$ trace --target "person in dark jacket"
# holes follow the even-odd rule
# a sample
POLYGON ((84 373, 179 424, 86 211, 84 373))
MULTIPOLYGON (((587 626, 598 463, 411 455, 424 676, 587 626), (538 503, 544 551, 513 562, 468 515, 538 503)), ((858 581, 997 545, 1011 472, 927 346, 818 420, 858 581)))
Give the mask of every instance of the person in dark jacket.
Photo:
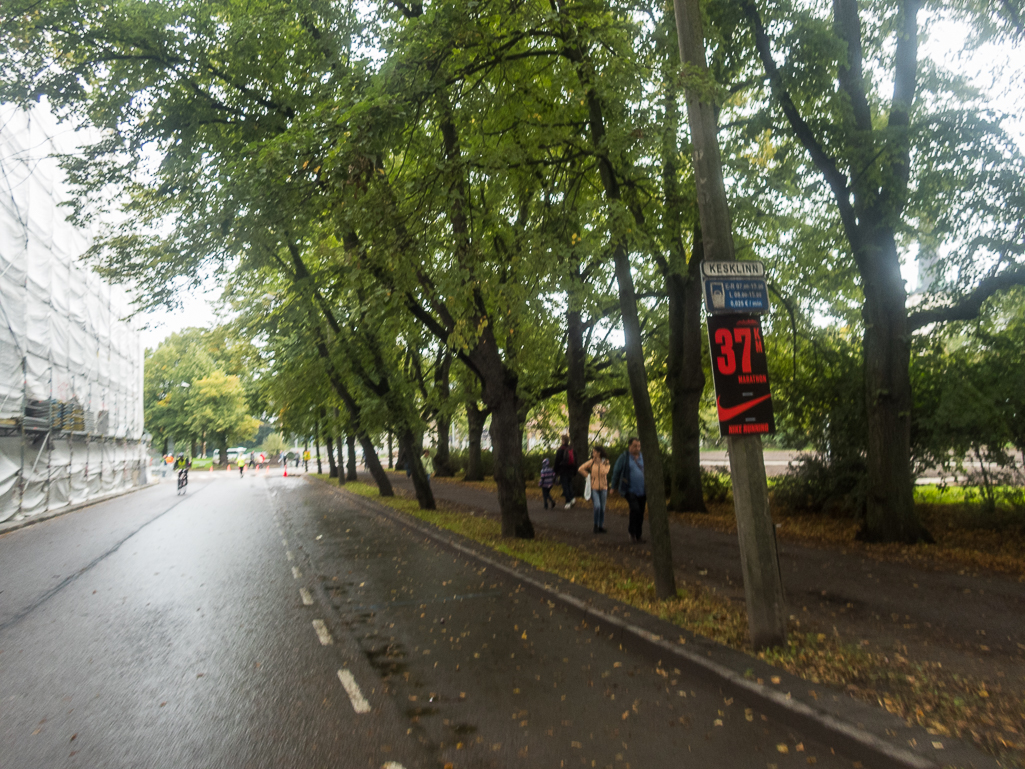
POLYGON ((639 438, 630 437, 628 441, 628 450, 619 457, 613 469, 610 487, 615 490, 626 499, 629 509, 629 519, 628 530, 632 543, 644 543, 642 532, 646 500, 646 494, 644 476, 644 462, 639 438))
POLYGON ((569 436, 565 434, 561 436, 562 444, 555 455, 554 470, 560 480, 565 500, 564 509, 570 509, 576 501, 572 485, 577 472, 577 466, 573 450, 569 444, 569 436))

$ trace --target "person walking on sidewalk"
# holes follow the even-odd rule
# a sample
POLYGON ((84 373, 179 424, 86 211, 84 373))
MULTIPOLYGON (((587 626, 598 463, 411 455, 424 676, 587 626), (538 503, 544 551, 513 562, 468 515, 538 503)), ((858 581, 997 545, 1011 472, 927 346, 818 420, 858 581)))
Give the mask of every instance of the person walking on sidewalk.
POLYGON ((542 491, 544 506, 545 511, 550 505, 553 510, 556 506, 556 504, 550 493, 555 481, 555 471, 551 466, 549 460, 546 458, 542 460, 539 485, 542 491))
POLYGON ((577 470, 574 452, 569 443, 569 435, 563 434, 561 438, 562 444, 556 453, 554 465, 554 469, 560 480, 565 500, 564 509, 570 509, 576 501, 572 486, 577 470))
POLYGON ((605 534, 604 521, 607 502, 608 486, 608 476, 610 469, 610 463, 603 447, 595 446, 592 451, 592 458, 579 467, 578 473, 586 477, 590 476, 591 498, 594 514, 594 534, 605 534))
POLYGON ((632 543, 643 543, 642 532, 646 499, 644 475, 644 463, 640 440, 631 436, 628 441, 628 450, 618 458, 612 474, 612 487, 626 499, 629 509, 629 519, 628 530, 632 543))

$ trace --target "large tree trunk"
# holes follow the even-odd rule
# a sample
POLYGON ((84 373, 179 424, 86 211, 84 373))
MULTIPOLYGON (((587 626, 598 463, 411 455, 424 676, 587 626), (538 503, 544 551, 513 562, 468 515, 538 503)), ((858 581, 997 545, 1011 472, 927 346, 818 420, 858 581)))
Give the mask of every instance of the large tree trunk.
POLYGON ((429 480, 421 460, 422 450, 422 444, 408 428, 401 428, 396 434, 398 438, 400 449, 406 458, 406 466, 410 473, 418 503, 421 509, 434 510, 436 506, 429 480))
POLYGON ((317 471, 318 475, 322 474, 322 463, 320 449, 320 442, 319 444, 320 437, 319 430, 320 424, 318 419, 315 423, 314 445, 315 447, 317 471))
MULTIPOLYGON (((347 481, 358 481, 355 447, 356 439, 355 435, 350 434, 346 436, 347 452, 347 464, 345 477, 347 481)), ((387 480, 387 475, 385 474, 385 480, 387 480)))
POLYGON ((481 451, 482 435, 489 411, 479 409, 477 402, 467 402, 466 406, 468 429, 467 463, 464 480, 469 481, 479 481, 484 480, 483 464, 481 451))
POLYGON ((701 297, 700 266, 701 258, 699 230, 695 229, 695 246, 685 275, 671 270, 666 277, 669 314, 668 386, 670 394, 672 429, 671 483, 669 509, 679 512, 707 512, 702 492, 700 458, 700 400, 704 391, 705 379, 701 362, 701 297))
POLYGON ((494 458, 494 477, 497 483, 499 503, 502 515, 502 536, 532 539, 534 532, 527 510, 524 482, 522 446, 519 427, 520 421, 513 393, 504 393, 505 397, 490 398, 488 402, 491 407, 491 425, 490 432, 494 458))
POLYGON ((913 543, 929 538, 915 511, 910 456, 910 423, 912 395, 909 371, 910 359, 910 335, 908 328, 905 291, 893 234, 884 230, 875 237, 872 252, 865 255, 863 263, 867 265, 864 284, 864 321, 865 380, 868 429, 868 491, 863 538, 872 541, 913 543))
MULTIPOLYGON (((581 313, 571 290, 571 294, 569 302, 570 308, 567 313, 567 404, 570 444, 573 449, 578 467, 589 457, 589 430, 593 404, 587 399, 586 351, 584 345, 584 334, 581 313)), ((577 474, 574 480, 574 489, 578 494, 582 494, 585 479, 577 474)), ((575 278, 580 279, 579 270, 575 278)))
POLYGON ((435 475, 439 477, 450 477, 454 475, 451 465, 450 448, 451 417, 447 407, 450 395, 450 372, 452 359, 450 350, 446 347, 444 355, 437 369, 435 378, 436 388, 441 403, 435 416, 437 431, 437 446, 434 462, 435 475))
POLYGON ((497 484, 503 536, 532 539, 534 532, 527 509, 524 481, 524 471, 516 374, 505 366, 500 357, 490 325, 483 332, 470 356, 482 381, 482 398, 491 413, 490 433, 494 459, 494 477, 497 484))
POLYGON ((216 433, 217 447, 219 450, 219 465, 226 468, 229 464, 227 454, 227 432, 216 433))
POLYGON ((662 461, 657 429, 650 398, 634 287, 626 244, 620 243, 615 248, 614 261, 620 296, 628 377, 634 404, 644 460, 645 487, 649 515, 656 594, 660 598, 676 597, 676 591, 662 461))
MULTIPOLYGON (((620 235, 613 247, 613 260, 618 284, 624 334, 627 371, 645 463, 645 483, 650 526, 656 595, 661 598, 676 597, 676 591, 660 445, 649 393, 636 299, 627 244, 620 235)), ((588 111, 588 127, 606 200, 617 207, 623 202, 618 176, 607 146, 603 104, 593 81, 585 47, 579 40, 563 50, 575 65, 581 84, 585 86, 588 111)), ((553 10, 560 9, 553 3, 553 10)))
POLYGON ((328 434, 325 439, 329 464, 329 478, 338 478, 338 467, 335 460, 334 447, 334 437, 328 434))
MULTIPOLYGON (((358 437, 363 453, 365 463, 379 489, 380 496, 394 496, 394 492, 387 473, 382 466, 378 457, 377 452, 369 436, 365 433, 359 433, 358 437)), ((351 464, 355 464, 354 457, 351 464)), ((355 480, 354 473, 352 479, 355 480)))

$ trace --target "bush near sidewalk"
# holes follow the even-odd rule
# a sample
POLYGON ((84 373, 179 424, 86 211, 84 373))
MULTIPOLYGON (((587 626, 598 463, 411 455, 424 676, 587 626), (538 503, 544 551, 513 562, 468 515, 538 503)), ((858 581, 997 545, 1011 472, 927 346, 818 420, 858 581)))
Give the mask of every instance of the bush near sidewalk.
MULTIPOLYGON (((756 656, 805 679, 811 684, 842 689, 850 695, 874 703, 941 738, 948 735, 971 740, 982 749, 1025 768, 1025 701, 1019 693, 999 690, 975 678, 950 673, 937 664, 920 664, 895 653, 874 653, 823 634, 802 634, 793 626, 787 648, 760 653, 756 656)), ((402 496, 381 499, 375 487, 350 481, 343 489, 372 499, 418 519, 453 532, 550 573, 723 644, 753 654, 748 641, 745 608, 697 585, 683 582, 676 599, 657 601, 648 570, 630 569, 617 560, 548 537, 542 532, 534 541, 501 538, 499 520, 460 510, 439 500, 439 510, 421 511, 414 499, 402 496)), ((727 516, 718 512, 714 517, 723 522, 727 516)))

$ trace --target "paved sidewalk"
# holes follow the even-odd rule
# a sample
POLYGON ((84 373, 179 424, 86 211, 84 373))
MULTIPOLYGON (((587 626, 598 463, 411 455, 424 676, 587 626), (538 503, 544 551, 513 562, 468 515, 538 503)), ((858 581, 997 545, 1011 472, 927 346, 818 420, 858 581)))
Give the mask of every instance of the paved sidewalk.
MULTIPOLYGON (((938 662, 951 671, 972 675, 1001 688, 1025 690, 1025 583, 1008 577, 987 573, 929 571, 909 565, 872 560, 861 552, 811 547, 780 542, 781 568, 791 615, 802 631, 827 633, 876 651, 897 652, 914 660, 938 662)), ((735 601, 744 602, 737 535, 687 525, 674 519, 670 527, 678 582, 701 585, 735 601)), ((650 545, 635 546, 628 541, 625 510, 609 509, 606 519, 607 535, 593 535, 590 504, 581 502, 569 511, 560 506, 545 512, 539 499, 527 499, 532 522, 548 536, 614 556, 629 566, 650 566, 650 545)), ((436 498, 498 517, 499 511, 496 494, 456 481, 438 478, 432 483, 436 498)), ((397 491, 412 494, 412 485, 403 474, 390 474, 397 491)))

